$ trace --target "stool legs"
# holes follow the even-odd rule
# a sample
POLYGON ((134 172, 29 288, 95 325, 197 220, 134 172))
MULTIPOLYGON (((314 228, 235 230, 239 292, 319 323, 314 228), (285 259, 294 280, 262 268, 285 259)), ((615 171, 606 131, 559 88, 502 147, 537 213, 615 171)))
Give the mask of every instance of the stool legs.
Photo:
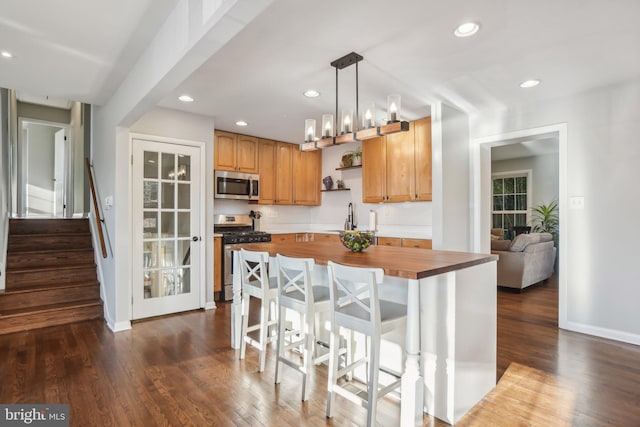
POLYGON ((249 311, 250 295, 243 295, 242 300, 242 318, 241 331, 240 335, 241 337, 240 350, 240 354, 239 358, 244 360, 246 352, 246 343, 245 336, 247 335, 248 325, 249 311))

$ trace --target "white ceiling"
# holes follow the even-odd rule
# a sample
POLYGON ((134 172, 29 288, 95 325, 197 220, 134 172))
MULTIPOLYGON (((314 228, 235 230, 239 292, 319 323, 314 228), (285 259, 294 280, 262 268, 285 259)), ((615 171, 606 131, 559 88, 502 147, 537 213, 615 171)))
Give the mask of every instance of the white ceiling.
POLYGON ((559 143, 557 135, 554 136, 536 139, 528 139, 524 141, 516 142, 505 145, 494 147, 491 150, 491 160, 496 161, 507 160, 519 158, 532 157, 559 153, 559 143))
MULTIPOLYGON (((377 104, 379 121, 383 118, 387 94, 401 93, 404 116, 409 120, 429 115, 429 105, 439 98, 467 112, 488 108, 516 108, 519 104, 561 97, 640 76, 640 0, 533 0, 472 0, 322 1, 276 0, 271 5, 195 73, 167 96, 159 105, 214 117, 216 127, 291 142, 301 142, 305 117, 320 120, 322 114, 335 111, 335 70, 328 63, 354 50, 365 57, 359 65, 360 106, 371 100, 377 104), (470 19, 480 22, 482 28, 476 36, 462 39, 452 35, 455 26, 470 19), (520 82, 531 77, 543 80, 540 86, 527 90, 517 87, 520 82), (301 95, 307 88, 317 88, 323 95, 309 100, 301 95), (197 100, 189 105, 178 102, 177 96, 187 92, 197 100), (250 126, 239 129, 233 124, 241 118, 250 126)), ((177 0, 109 0, 22 1, 0 0, 0 49, 12 50, 17 58, 0 61, 0 86, 42 95, 103 105, 114 91, 177 0)), ((355 94, 354 66, 340 71, 340 107, 353 106, 355 94)))

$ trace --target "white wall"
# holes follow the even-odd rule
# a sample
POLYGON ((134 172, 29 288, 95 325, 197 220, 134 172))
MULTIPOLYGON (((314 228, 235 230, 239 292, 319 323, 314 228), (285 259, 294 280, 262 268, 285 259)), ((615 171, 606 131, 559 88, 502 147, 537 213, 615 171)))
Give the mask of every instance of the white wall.
POLYGON ((566 169, 568 198, 579 196, 584 198, 584 208, 563 212, 563 226, 567 228, 564 239, 560 243, 567 252, 567 263, 560 266, 567 273, 567 328, 582 332, 640 344, 640 311, 637 306, 640 299, 640 267, 637 244, 640 239, 640 229, 634 226, 640 207, 640 199, 635 193, 635 183, 640 182, 640 146, 637 142, 640 134, 640 80, 593 90, 577 96, 541 103, 519 105, 509 109, 480 112, 470 116, 470 130, 472 139, 559 123, 567 122, 567 165, 560 165, 560 170, 566 169))
POLYGON ((214 305, 213 284, 213 225, 213 135, 214 125, 213 118, 164 108, 156 108, 146 114, 139 120, 131 126, 130 131, 135 133, 200 142, 205 143, 204 155, 206 160, 206 167, 204 187, 206 196, 204 205, 205 223, 206 228, 203 232, 203 242, 205 246, 205 269, 206 281, 202 285, 206 287, 206 302, 209 306, 214 305))
POLYGON ((433 221, 433 249, 468 251, 472 248, 470 230, 472 214, 472 208, 469 204, 470 190, 470 179, 469 128, 467 115, 453 108, 441 103, 435 103, 432 107, 432 125, 433 201, 434 206, 433 221))
POLYGON ((497 161, 491 162, 491 172, 494 173, 525 170, 532 170, 532 176, 531 189, 532 187, 530 206, 538 206, 542 204, 548 204, 554 200, 558 200, 559 196, 559 166, 558 153, 544 155, 497 161))

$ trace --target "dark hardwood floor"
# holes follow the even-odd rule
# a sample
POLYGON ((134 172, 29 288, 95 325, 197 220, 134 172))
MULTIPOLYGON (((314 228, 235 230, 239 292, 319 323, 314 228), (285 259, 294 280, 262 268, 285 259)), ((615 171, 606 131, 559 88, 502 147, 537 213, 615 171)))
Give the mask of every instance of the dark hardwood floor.
MULTIPOLYGON (((280 426, 363 425, 366 411, 338 397, 335 415, 330 421, 325 418, 326 368, 318 367, 312 375, 312 392, 309 402, 300 403, 301 379, 298 374, 285 368, 282 384, 274 386, 274 351, 269 352, 265 373, 257 373, 257 353, 249 347, 246 360, 238 361, 237 352, 229 348, 230 304, 221 304, 217 310, 192 312, 135 323, 132 330, 114 334, 99 320, 90 321, 0 336, 0 403, 70 403, 72 426, 150 426, 154 425, 235 426, 275 425, 280 426)), ((640 347, 615 342, 557 329, 557 283, 553 280, 519 293, 498 290, 498 379, 512 362, 558 377, 567 391, 574 395, 562 401, 573 426, 637 426, 640 419, 640 347)), ((398 425, 399 402, 384 398, 379 407, 377 422, 383 426, 398 425)), ((423 424, 436 426, 447 425, 426 416, 423 424)), ((488 425, 485 421, 474 425, 488 425)))

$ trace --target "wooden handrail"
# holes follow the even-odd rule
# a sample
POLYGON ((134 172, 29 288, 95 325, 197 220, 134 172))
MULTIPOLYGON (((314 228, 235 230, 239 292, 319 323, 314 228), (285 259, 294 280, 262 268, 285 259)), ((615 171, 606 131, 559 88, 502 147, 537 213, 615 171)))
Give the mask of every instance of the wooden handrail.
POLYGON ((107 251, 103 232, 102 225, 103 220, 100 216, 100 213, 95 189, 89 159, 85 156, 85 163, 87 171, 93 202, 96 222, 102 253, 103 258, 107 258, 107 251))

